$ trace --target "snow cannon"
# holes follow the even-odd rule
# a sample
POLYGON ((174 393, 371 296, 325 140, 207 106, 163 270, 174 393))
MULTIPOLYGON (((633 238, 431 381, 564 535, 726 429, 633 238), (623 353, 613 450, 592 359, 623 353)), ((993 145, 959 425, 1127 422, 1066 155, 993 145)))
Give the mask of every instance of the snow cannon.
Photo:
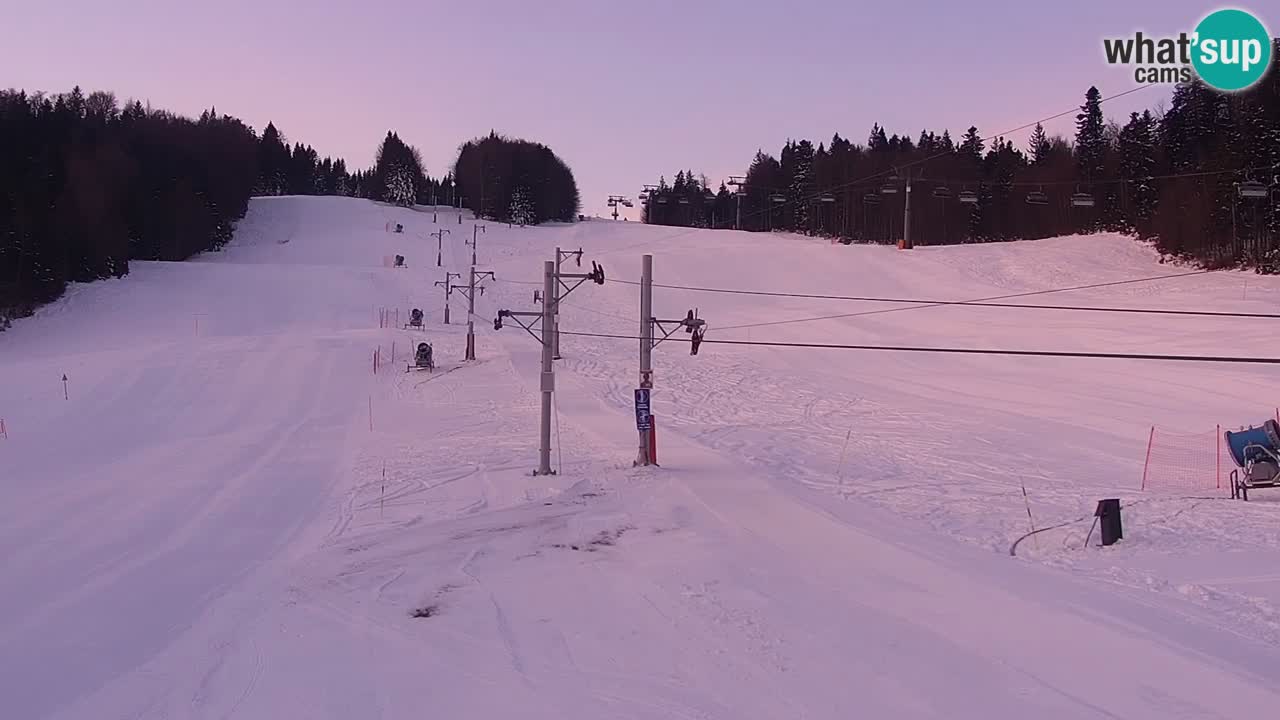
POLYGON ((433 353, 431 345, 425 342, 420 342, 417 346, 414 360, 414 364, 407 367, 406 372, 418 370, 426 370, 430 372, 434 370, 434 364, 433 353))
POLYGON ((1280 427, 1275 420, 1267 420, 1262 426, 1234 432, 1230 431, 1225 432, 1225 438, 1235 463, 1242 467, 1251 460, 1255 461, 1280 454, 1280 427))
POLYGON ((1224 436, 1233 460, 1239 468, 1231 473, 1232 496, 1247 499, 1247 489, 1262 487, 1274 487, 1280 484, 1280 425, 1274 420, 1268 420, 1261 426, 1233 432, 1227 431, 1224 436))

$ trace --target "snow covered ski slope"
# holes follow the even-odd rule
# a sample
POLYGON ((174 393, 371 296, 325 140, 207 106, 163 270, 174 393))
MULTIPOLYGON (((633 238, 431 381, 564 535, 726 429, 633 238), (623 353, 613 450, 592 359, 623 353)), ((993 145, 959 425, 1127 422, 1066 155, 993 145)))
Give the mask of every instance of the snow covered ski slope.
MULTIPOLYGON (((652 252, 659 285, 830 295, 959 300, 1180 273, 1139 244, 1109 236, 917 250, 835 246, 801 237, 682 230, 603 221, 523 229, 491 224, 479 238, 479 266, 498 276, 477 303, 478 361, 462 363, 466 299, 452 295, 453 325, 442 325, 445 272, 467 272, 472 219, 340 198, 255 199, 230 248, 186 263, 136 263, 128 278, 81 287, 0 337, 0 592, 0 718, 905 718, 1266 717, 1279 705, 1280 491, 1233 503, 1216 490, 1139 491, 1150 426, 1191 433, 1263 421, 1280 405, 1280 377, 1272 366, 888 352, 721 344, 661 344, 654 354, 660 468, 634 468, 636 347, 636 315, 640 254, 652 252), (542 264, 559 245, 605 265, 608 282, 582 286, 564 302, 555 410, 555 476, 535 478, 540 348, 519 327, 491 328, 497 309, 531 310, 542 264), (1082 548, 1095 501, 1106 496, 1125 502, 1125 540, 1110 548, 1082 548), (379 327, 380 309, 427 311, 425 331, 379 327), (412 344, 424 338, 435 346, 435 373, 404 373, 412 344), (436 229, 444 228, 442 267, 436 267, 436 229), (1028 505, 1041 532, 1009 548, 1029 531, 1028 505), (383 267, 397 253, 409 267, 383 267)), ((713 340, 1274 356, 1274 320, 891 304, 656 288, 655 315, 677 319, 696 306, 713 340)), ((1278 313, 1280 280, 1217 272, 1027 298, 1030 303, 1278 313)))

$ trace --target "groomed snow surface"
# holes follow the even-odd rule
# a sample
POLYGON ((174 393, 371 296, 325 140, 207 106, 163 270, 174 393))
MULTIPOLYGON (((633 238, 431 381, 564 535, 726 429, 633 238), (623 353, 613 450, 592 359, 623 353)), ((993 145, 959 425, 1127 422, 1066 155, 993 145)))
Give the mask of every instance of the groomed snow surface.
MULTIPOLYGON (((1262 422, 1280 405, 1280 376, 1274 366, 856 351, 707 344, 692 358, 687 343, 662 343, 654 353, 660 468, 633 468, 638 342, 569 333, 636 335, 639 272, 641 253, 652 252, 658 284, 956 300, 1180 272, 1140 244, 1109 236, 914 250, 838 245, 792 236, 682 230, 603 221, 524 229, 491 224, 479 238, 479 266, 498 275, 477 303, 478 362, 462 363, 466 299, 452 295, 453 325, 442 325, 444 272, 467 272, 472 219, 346 198, 255 199, 230 248, 186 263, 135 263, 128 278, 82 286, 0 336, 0 570, 0 716, 7 720, 151 718, 1267 718, 1280 709, 1280 490, 1233 502, 1216 488, 1139 490, 1149 427, 1196 433, 1262 422), (609 282, 583 285, 564 302, 552 476, 535 478, 540 347, 517 326, 492 330, 497 308, 527 311, 556 245, 604 264, 609 282), (1097 499, 1122 498, 1126 538, 1110 548, 1083 547, 1097 499), (378 327, 379 308, 426 310, 425 332, 378 327), (436 373, 405 373, 408 348, 422 337, 435 345, 436 373), (1064 524, 1010 546, 1030 529, 1023 485, 1037 528, 1064 524), (443 228, 443 267, 436 267, 436 228, 443 228), (406 255, 407 269, 383 267, 392 254, 406 255)), ((769 326, 765 323, 905 307, 875 303, 719 294, 657 288, 654 314, 677 319, 696 306, 713 339, 1192 354, 1275 356, 1275 321, 943 306, 769 326)), ((1037 297, 1058 304, 1277 312, 1280 281, 1241 273, 1215 273, 1037 297)))

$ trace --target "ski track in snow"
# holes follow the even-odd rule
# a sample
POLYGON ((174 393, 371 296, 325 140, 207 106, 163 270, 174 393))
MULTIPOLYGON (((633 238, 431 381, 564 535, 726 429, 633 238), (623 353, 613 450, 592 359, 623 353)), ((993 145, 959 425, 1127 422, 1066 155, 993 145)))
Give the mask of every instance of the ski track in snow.
MULTIPOLYGON (((557 369, 555 475, 535 478, 540 350, 520 328, 492 331, 496 309, 529 310, 542 258, 556 246, 582 248, 616 279, 638 280, 641 252, 654 252, 657 283, 957 300, 1172 272, 1146 246, 1109 236, 898 251, 726 232, 674 236, 672 229, 597 221, 522 229, 489 223, 478 254, 499 278, 477 302, 478 363, 462 363, 465 297, 445 327, 435 281, 470 262, 455 212, 443 211, 446 268, 433 267, 430 214, 329 197, 256 199, 230 247, 185 263, 136 263, 128 278, 82 286, 0 336, 0 412, 11 434, 0 446, 0 715, 18 718, 528 717, 532 718, 1027 717, 1260 717, 1274 706, 1280 623, 1280 497, 1258 492, 1251 503, 1137 491, 1149 425, 1188 431, 1261 422, 1280 400, 1273 369, 1078 360, 886 354, 707 345, 693 358, 681 342, 654 351, 660 468, 633 468, 636 342, 564 335, 557 369), (1106 550, 1081 550, 1093 504, 1103 496, 1125 501, 1126 540, 1106 550), (378 307, 426 310, 426 330, 378 329, 378 307), (439 367, 431 375, 403 370, 419 337, 433 342, 439 367), (1007 548, 1029 530, 1021 485, 1025 484, 1038 527, 1067 523, 1007 548), (406 254, 407 269, 382 268, 383 256, 406 254), (375 377, 370 357, 381 346, 385 362, 375 377), (403 236, 384 232, 386 221, 405 223, 403 236)), ((696 305, 714 338, 1186 353, 1268 354, 1273 333, 1258 321, 942 307, 722 331, 716 328, 887 308, 882 304, 716 295, 657 288, 654 315, 677 318, 696 305)), ((1275 311, 1280 280, 1221 273, 1036 298, 1055 303, 1275 311)), ((585 284, 563 303, 564 330, 635 334, 636 287, 585 284)))

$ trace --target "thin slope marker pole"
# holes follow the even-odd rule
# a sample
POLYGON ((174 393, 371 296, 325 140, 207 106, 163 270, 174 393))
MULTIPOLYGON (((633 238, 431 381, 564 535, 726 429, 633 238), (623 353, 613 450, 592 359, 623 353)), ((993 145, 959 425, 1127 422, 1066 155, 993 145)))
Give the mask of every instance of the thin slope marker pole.
POLYGON ((838 484, 842 487, 844 486, 843 471, 847 449, 849 443, 851 438, 852 428, 850 427, 846 434, 846 439, 843 445, 837 469, 837 478, 838 484))
POLYGON ((1221 489, 1221 462, 1223 435, 1220 424, 1216 426, 1215 467, 1215 481, 1216 489, 1221 489))
POLYGON ((1029 498, 1025 487, 1025 483, 1022 477, 1020 475, 1020 484, 1029 520, 1030 527, 1034 543, 1035 543, 1037 551, 1039 550, 1038 543, 1038 539, 1036 536, 1036 530, 1034 521, 1029 503, 1029 498))
POLYGON ((1150 458, 1154 439, 1155 427, 1153 424, 1150 431, 1149 441, 1145 460, 1141 485, 1141 489, 1145 490, 1147 480, 1150 458))
POLYGON ((1089 545, 1090 540, 1093 532, 1097 525, 1099 516, 1095 511, 1093 522, 1084 542, 1082 546, 1082 550, 1086 549, 1089 545))

